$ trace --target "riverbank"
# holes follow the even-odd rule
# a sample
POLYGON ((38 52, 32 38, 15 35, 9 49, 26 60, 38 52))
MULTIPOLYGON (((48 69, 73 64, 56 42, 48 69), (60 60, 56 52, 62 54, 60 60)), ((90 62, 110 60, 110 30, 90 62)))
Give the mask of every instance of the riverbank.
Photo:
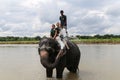
MULTIPOLYGON (((120 44, 120 38, 115 39, 117 38, 113 39, 72 39, 71 41, 77 44, 120 44)), ((0 44, 37 44, 40 42, 38 41, 0 41, 0 44)))
POLYGON ((120 38, 113 38, 111 39, 75 39, 70 41, 72 41, 78 44, 120 44, 120 38))

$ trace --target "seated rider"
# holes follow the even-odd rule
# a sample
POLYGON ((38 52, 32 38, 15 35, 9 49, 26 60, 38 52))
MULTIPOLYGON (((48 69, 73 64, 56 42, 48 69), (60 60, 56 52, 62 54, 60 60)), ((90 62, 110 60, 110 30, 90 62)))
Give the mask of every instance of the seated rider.
POLYGON ((66 29, 62 26, 60 25, 61 30, 60 31, 59 35, 61 39, 67 48, 68 49, 69 49, 69 45, 68 47, 66 40, 68 40, 67 37, 66 29))
POLYGON ((61 49, 58 54, 61 55, 63 55, 64 52, 63 51, 64 48, 66 43, 63 41, 65 41, 64 38, 66 36, 66 32, 65 29, 63 29, 61 25, 58 23, 56 25, 55 34, 53 38, 54 39, 56 39, 60 45, 61 49))
POLYGON ((50 37, 53 38, 55 34, 55 25, 53 23, 52 26, 50 33, 50 37))

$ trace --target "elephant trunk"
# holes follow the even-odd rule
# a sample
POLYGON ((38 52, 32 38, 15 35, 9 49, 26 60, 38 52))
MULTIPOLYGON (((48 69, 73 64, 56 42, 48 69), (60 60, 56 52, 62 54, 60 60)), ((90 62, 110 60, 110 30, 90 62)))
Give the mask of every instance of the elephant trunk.
POLYGON ((60 58, 57 58, 53 63, 49 61, 49 59, 48 52, 46 51, 42 51, 44 52, 40 52, 41 62, 44 67, 48 69, 48 68, 51 69, 55 68, 56 67, 58 63, 60 58))
POLYGON ((55 62, 54 63, 50 63, 47 59, 41 59, 41 62, 44 67, 48 69, 48 68, 51 69, 55 68, 57 66, 59 59, 55 60, 55 62))

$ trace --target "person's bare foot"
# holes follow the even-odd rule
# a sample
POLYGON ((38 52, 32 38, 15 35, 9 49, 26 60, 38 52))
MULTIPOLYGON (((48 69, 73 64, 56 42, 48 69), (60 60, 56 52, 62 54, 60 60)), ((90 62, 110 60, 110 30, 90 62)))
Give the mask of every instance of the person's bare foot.
POLYGON ((63 56, 63 49, 61 49, 57 55, 56 59, 57 59, 62 56, 63 56))

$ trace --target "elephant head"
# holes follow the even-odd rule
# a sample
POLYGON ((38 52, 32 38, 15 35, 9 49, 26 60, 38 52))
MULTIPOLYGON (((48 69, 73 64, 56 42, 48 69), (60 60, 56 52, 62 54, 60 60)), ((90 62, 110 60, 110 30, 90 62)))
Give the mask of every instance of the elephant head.
POLYGON ((42 39, 39 44, 39 48, 38 49, 40 57, 40 60, 43 66, 48 69, 48 68, 52 69, 55 68, 58 63, 58 62, 60 58, 55 59, 57 58, 56 57, 59 51, 60 47, 58 46, 58 42, 56 40, 49 38, 44 38, 46 39, 42 39))

